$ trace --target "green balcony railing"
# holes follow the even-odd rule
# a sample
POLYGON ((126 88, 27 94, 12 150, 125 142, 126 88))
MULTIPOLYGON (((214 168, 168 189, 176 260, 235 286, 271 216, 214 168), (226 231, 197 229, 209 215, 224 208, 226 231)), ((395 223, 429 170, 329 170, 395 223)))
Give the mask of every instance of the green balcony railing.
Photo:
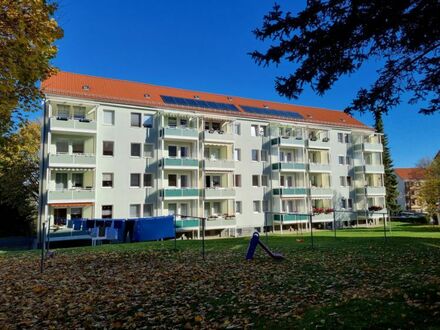
POLYGON ((185 219, 181 220, 177 220, 175 221, 175 225, 176 229, 181 229, 199 227, 200 225, 200 220, 196 219, 185 219))
POLYGON ((305 145, 305 140, 301 138, 293 137, 279 137, 271 140, 271 144, 274 145, 287 146, 291 146, 304 147, 305 145))
POLYGON ((306 165, 303 163, 289 163, 280 162, 272 164, 272 168, 273 170, 286 171, 301 171, 306 169, 306 165))
POLYGON ((187 198, 198 197, 199 195, 199 189, 195 188, 166 188, 162 190, 162 197, 167 198, 187 198))
POLYGON ((300 195, 305 195, 308 193, 308 189, 306 188, 296 188, 291 187, 287 188, 277 188, 273 189, 273 195, 276 196, 286 196, 293 195, 291 196, 300 195))
POLYGON ((187 158, 164 158, 163 161, 164 167, 193 167, 198 168, 198 161, 197 159, 187 158))
POLYGON ((288 222, 303 221, 308 221, 309 218, 307 214, 274 214, 274 221, 282 222, 284 223, 288 222))

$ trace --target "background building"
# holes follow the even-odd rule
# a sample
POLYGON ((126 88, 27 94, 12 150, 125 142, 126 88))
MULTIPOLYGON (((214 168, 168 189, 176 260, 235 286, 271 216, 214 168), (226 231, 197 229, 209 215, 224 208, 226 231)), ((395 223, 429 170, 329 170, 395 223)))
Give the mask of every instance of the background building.
POLYGON ((206 217, 208 234, 223 234, 240 235, 266 224, 284 228, 305 228, 308 220, 305 214, 314 211, 313 223, 321 227, 333 221, 333 209, 351 211, 337 213, 338 220, 344 221, 365 219, 367 209, 386 210, 381 136, 372 129, 343 112, 163 87, 146 84, 62 72, 41 83, 46 98, 42 139, 41 194, 40 221, 50 221, 51 225, 62 229, 68 220, 76 218, 133 218, 175 214, 179 220, 179 230, 196 235, 199 227, 195 217, 206 217))

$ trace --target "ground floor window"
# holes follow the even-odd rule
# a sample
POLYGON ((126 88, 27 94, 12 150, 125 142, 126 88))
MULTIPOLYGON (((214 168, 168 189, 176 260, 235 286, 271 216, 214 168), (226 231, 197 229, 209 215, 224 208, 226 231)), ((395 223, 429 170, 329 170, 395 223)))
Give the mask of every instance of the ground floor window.
POLYGON ((113 218, 113 206, 111 205, 103 205, 102 208, 102 217, 103 219, 106 218, 110 219, 113 218))

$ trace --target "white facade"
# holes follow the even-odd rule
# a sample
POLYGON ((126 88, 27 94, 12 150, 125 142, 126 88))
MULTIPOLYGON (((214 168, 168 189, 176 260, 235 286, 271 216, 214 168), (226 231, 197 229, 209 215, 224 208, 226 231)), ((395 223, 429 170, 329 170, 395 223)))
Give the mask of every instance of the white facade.
POLYGON ((239 234, 247 229, 260 228, 265 225, 288 226, 305 223, 305 214, 315 211, 313 223, 333 222, 333 209, 355 211, 351 213, 338 212, 336 216, 340 220, 352 220, 356 211, 362 211, 374 206, 385 208, 385 189, 383 185, 382 147, 380 137, 370 129, 277 120, 268 120, 239 117, 239 113, 224 115, 162 107, 136 106, 47 95, 45 106, 41 192, 42 207, 40 220, 63 227, 70 218, 127 218, 174 214, 188 217, 179 230, 196 230, 192 217, 207 217, 206 229, 214 234, 225 230, 239 234))

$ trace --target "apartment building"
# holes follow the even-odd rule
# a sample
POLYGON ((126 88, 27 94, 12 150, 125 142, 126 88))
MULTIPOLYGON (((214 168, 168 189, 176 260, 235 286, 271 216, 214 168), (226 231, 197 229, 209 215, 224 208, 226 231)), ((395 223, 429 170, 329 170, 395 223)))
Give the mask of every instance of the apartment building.
POLYGON ((397 200, 402 210, 414 211, 421 212, 426 211, 424 207, 420 203, 418 197, 419 191, 424 179, 425 171, 423 168, 395 168, 394 171, 396 175, 398 183, 398 187, 399 195, 397 200))
POLYGON ((308 222, 307 213, 314 212, 313 223, 321 227, 333 222, 334 212, 338 220, 346 221, 375 216, 364 211, 372 208, 386 212, 381 136, 372 129, 343 112, 265 101, 164 87, 147 84, 61 72, 42 83, 42 90, 45 95, 44 118, 42 141, 40 224, 44 221, 61 230, 70 219, 83 218, 134 218, 176 214, 178 230, 196 236, 200 228, 198 217, 207 217, 206 228, 208 234, 222 234, 239 235, 254 229, 269 225, 282 229, 306 227, 308 222))

